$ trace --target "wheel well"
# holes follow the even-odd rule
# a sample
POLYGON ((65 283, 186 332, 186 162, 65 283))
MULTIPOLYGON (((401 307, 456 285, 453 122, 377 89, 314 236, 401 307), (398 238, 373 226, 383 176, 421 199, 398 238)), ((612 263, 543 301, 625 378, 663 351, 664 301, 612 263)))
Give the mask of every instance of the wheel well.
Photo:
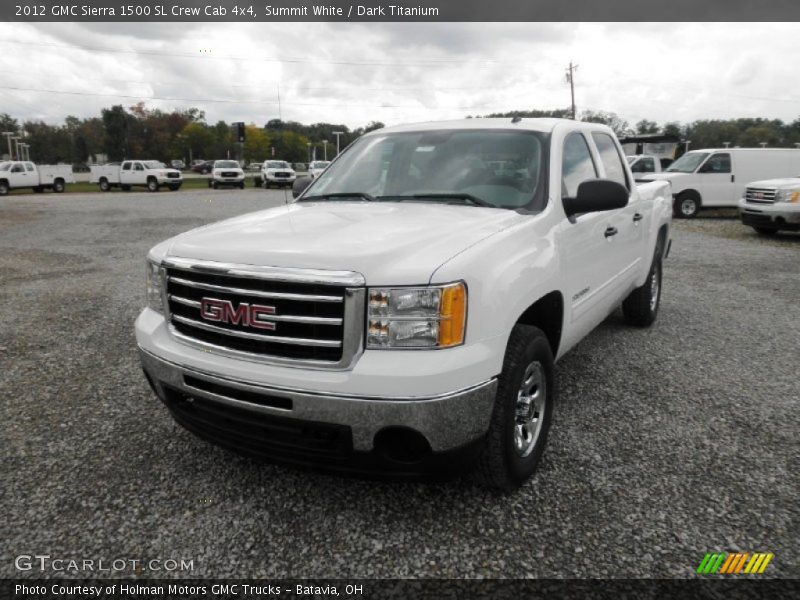
POLYGON ((680 192, 676 195, 676 199, 683 197, 689 197, 695 199, 698 203, 702 204, 702 198, 700 194, 697 190, 691 189, 685 189, 680 192))
POLYGON ((564 308, 563 298, 560 292, 554 291, 544 296, 528 307, 518 319, 517 323, 534 326, 542 330, 547 337, 554 357, 557 355, 562 331, 564 308))

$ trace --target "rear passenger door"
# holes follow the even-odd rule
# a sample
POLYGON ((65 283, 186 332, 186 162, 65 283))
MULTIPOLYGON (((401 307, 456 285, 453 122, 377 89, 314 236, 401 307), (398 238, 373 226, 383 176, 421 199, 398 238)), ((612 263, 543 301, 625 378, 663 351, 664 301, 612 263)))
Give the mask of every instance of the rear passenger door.
POLYGON ((630 181, 624 165, 624 157, 614 138, 610 134, 603 132, 593 132, 592 137, 599 157, 599 161, 604 177, 615 181, 626 187, 629 193, 628 205, 618 210, 607 211, 608 225, 617 231, 608 237, 612 258, 614 274, 610 285, 617 297, 628 292, 642 258, 644 246, 644 235, 653 207, 644 206, 637 194, 632 193, 634 183, 630 181))

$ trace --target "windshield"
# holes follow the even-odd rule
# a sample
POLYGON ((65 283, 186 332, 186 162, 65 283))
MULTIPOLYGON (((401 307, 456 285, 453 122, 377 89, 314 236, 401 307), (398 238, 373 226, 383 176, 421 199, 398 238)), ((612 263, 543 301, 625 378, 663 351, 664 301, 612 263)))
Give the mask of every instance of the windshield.
POLYGON ((445 130, 402 133, 375 134, 359 140, 319 177, 309 188, 306 197, 348 199, 347 194, 386 201, 402 201, 406 200, 448 202, 468 201, 473 204, 512 209, 528 206, 537 194, 542 197, 546 181, 545 164, 546 135, 528 131, 470 130, 445 130))
POLYGON ((239 168, 238 162, 229 160, 222 160, 214 162, 214 168, 239 168))
POLYGON ((267 164, 267 168, 272 169, 277 169, 275 168, 281 169, 286 168, 286 169, 290 168, 288 163, 284 161, 268 161, 267 164))
POLYGON ((143 161, 143 164, 149 169, 153 169, 166 168, 166 165, 164 163, 157 161, 143 161))
POLYGON ((323 169, 329 165, 331 163, 328 161, 316 161, 311 164, 311 168, 316 169, 323 169))
POLYGON ((693 173, 709 154, 705 152, 694 152, 685 154, 670 165, 666 170, 668 172, 672 172, 693 173))

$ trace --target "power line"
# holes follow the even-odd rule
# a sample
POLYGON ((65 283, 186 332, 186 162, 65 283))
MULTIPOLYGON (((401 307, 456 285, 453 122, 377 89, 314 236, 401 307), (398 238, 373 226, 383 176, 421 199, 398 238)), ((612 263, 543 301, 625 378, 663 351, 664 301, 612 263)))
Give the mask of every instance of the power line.
MULTIPOLYGON (((394 105, 380 104, 376 105, 341 103, 337 104, 290 102, 247 100, 212 99, 192 98, 166 97, 123 94, 69 91, 65 90, 42 89, 13 86, 0 86, 0 89, 15 91, 56 94, 92 97, 106 97, 142 100, 153 100, 179 102, 201 103, 205 102, 210 103, 264 105, 270 105, 277 106, 281 104, 293 106, 316 106, 332 108, 339 106, 358 108, 401 109, 415 109, 421 107, 416 105, 394 105)), ((488 106, 489 102, 479 105, 460 107, 440 107, 441 110, 472 110, 488 106)))

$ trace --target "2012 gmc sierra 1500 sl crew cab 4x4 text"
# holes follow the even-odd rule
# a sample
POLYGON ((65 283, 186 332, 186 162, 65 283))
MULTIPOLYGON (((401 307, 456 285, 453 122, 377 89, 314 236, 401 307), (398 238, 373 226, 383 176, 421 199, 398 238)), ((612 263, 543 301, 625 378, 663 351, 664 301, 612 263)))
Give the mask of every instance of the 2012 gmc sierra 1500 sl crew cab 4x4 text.
POLYGON ((190 231, 155 246, 147 256, 147 305, 134 326, 144 370, 151 385, 178 423, 203 438, 244 453, 282 462, 339 470, 415 477, 472 470, 489 487, 512 490, 531 476, 543 452, 555 404, 554 363, 621 304, 628 323, 649 326, 658 314, 663 260, 669 247, 672 197, 667 181, 636 186, 617 139, 607 126, 563 120, 473 119, 395 127, 373 131, 350 145, 318 178, 297 180, 295 202, 190 231))

